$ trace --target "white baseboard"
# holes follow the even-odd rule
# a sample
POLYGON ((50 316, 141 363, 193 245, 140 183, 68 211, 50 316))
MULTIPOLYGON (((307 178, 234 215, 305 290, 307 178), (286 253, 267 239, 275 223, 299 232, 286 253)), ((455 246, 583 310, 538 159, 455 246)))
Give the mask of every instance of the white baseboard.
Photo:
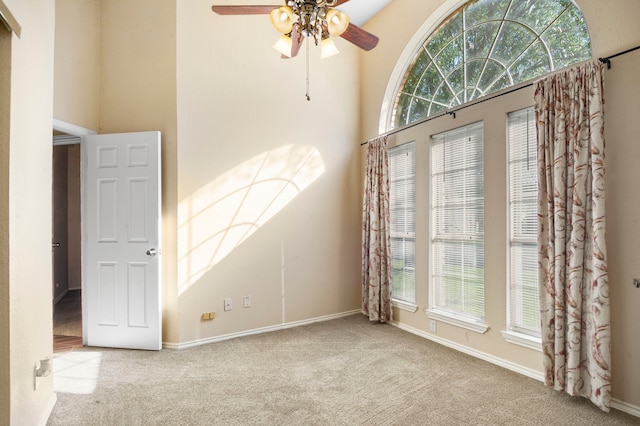
POLYGON ((235 338, 276 331, 312 324, 313 323, 327 321, 353 315, 361 312, 360 309, 341 313, 328 315, 299 321, 289 322, 281 324, 259 328, 235 333, 231 333, 223 335, 181 343, 177 343, 163 342, 163 348, 168 349, 184 349, 227 340, 235 338))
POLYGON ((523 375, 539 381, 544 381, 544 376, 542 372, 536 371, 497 357, 459 344, 439 337, 401 323, 395 322, 390 323, 399 328, 447 347, 454 349, 458 351, 483 360, 523 375))
POLYGON ((640 418, 640 407, 612 398, 611 403, 611 408, 621 411, 636 417, 640 418))
MULTIPOLYGON (((461 352, 523 375, 544 383, 544 373, 533 370, 494 356, 459 344, 439 337, 407 325, 393 321, 391 324, 396 327, 434 342, 461 352)), ((612 398, 611 401, 611 408, 612 408, 640 418, 640 407, 612 398)))
POLYGON ((54 305, 56 304, 67 294, 69 290, 67 289, 54 299, 54 305))

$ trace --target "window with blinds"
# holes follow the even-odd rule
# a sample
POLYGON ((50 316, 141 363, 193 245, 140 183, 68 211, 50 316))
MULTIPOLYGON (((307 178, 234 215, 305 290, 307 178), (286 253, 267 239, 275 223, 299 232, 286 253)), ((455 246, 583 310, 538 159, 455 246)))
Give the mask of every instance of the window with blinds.
POLYGON ((537 250, 537 160, 535 119, 533 108, 531 107, 508 114, 508 188, 509 210, 509 253, 508 322, 510 330, 540 338, 540 325, 537 250))
POLYGON ((432 268, 431 283, 432 309, 440 310, 475 321, 482 321, 484 317, 484 175, 483 152, 483 123, 478 123, 436 135, 432 137, 431 152, 431 236, 432 268))
POLYGON ((389 149, 390 210, 391 232, 392 273, 393 277, 392 298, 414 304, 416 299, 415 290, 415 151, 415 142, 405 144, 389 149))

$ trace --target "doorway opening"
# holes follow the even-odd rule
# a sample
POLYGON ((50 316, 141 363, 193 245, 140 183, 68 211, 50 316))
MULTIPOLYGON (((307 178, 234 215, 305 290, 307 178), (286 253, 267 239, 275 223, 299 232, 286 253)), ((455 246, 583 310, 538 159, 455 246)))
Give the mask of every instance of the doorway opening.
POLYGON ((83 346, 82 307, 81 236, 81 183, 80 138, 54 132, 53 142, 52 179, 52 257, 53 332, 54 353, 66 352, 83 346))
POLYGON ((92 346, 154 350, 162 349, 161 272, 160 254, 161 230, 160 131, 99 135, 87 129, 55 119, 53 123, 52 232, 54 344, 57 336, 68 336, 80 346, 92 346), (60 302, 68 295, 76 296, 74 330, 56 329, 57 317, 65 305, 60 302))

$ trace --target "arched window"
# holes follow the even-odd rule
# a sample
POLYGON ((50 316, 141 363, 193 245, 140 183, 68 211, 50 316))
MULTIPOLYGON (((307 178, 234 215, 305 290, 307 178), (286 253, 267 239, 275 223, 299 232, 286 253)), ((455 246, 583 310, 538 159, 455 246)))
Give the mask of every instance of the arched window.
POLYGON ((405 71, 399 88, 394 97, 395 101, 390 119, 390 128, 396 128, 436 114, 494 92, 591 58, 591 44, 586 24, 580 9, 570 0, 475 0, 467 3, 440 23, 436 30, 423 39, 413 59, 405 71))

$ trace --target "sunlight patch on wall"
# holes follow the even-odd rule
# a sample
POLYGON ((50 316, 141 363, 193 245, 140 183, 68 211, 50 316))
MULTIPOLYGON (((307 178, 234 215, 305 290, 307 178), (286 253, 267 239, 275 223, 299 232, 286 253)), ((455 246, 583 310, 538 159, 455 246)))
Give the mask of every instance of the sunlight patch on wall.
POLYGON ((286 145, 276 149, 263 153, 241 164, 202 187, 180 203, 178 209, 178 220, 179 262, 178 269, 179 295, 185 291, 289 203, 324 172, 324 163, 320 154, 316 148, 306 145, 286 145))
POLYGON ((53 360, 53 390, 57 393, 86 394, 92 394, 96 388, 99 374, 102 356, 101 352, 70 352, 55 357, 53 360))

